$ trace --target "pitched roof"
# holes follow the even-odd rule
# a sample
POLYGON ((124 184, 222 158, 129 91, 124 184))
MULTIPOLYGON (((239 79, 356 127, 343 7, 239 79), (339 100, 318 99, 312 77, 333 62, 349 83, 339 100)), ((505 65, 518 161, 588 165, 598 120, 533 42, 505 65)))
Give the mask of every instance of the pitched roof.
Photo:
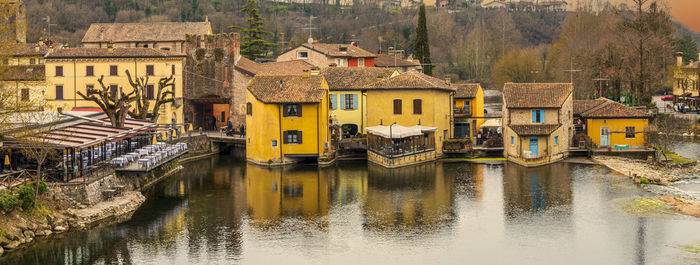
POLYGON ((12 66, 0 67, 0 81, 41 81, 45 80, 45 65, 14 65, 12 66))
POLYGON ((329 86, 329 90, 353 90, 366 89, 370 87, 375 83, 381 80, 391 77, 396 70, 392 68, 355 67, 330 67, 323 70, 323 74, 329 86))
POLYGON ((295 60, 278 62, 258 63, 241 56, 236 63, 236 69, 242 70, 250 75, 301 75, 304 70, 310 69, 315 66, 303 60, 295 60))
POLYGON ((454 91, 454 89, 443 80, 430 76, 424 74, 417 71, 409 71, 378 81, 368 88, 371 89, 432 89, 454 91))
POLYGON ((574 114, 579 114, 584 118, 651 118, 650 114, 643 112, 614 101, 602 97, 595 100, 574 100, 574 114), (578 110, 579 112, 577 113, 577 105, 579 105, 578 110))
POLYGON ((420 63, 418 62, 411 61, 400 58, 384 54, 378 54, 374 62, 375 67, 415 67, 420 66, 420 63))
POLYGON ((504 103, 507 108, 560 108, 574 89, 571 83, 506 83, 504 86, 503 93, 504 103))
POLYGON ((186 34, 195 34, 202 35, 211 34, 211 27, 209 22, 152 22, 148 23, 92 23, 82 39, 82 43, 101 42, 119 42, 164 41, 184 41, 186 34))
POLYGON ((303 77, 299 75, 270 76, 264 75, 259 75, 254 77, 248 85, 248 89, 255 98, 265 103, 317 103, 321 101, 324 94, 324 90, 322 84, 323 77, 320 75, 314 75, 307 77, 303 77))
POLYGON ((0 51, 0 55, 11 55, 15 57, 30 56, 43 56, 48 50, 48 46, 38 43, 25 43, 19 46, 12 50, 8 51, 6 50, 0 51))
POLYGON ((334 44, 316 43, 312 44, 304 43, 302 46, 316 51, 331 57, 376 57, 376 55, 372 53, 353 45, 349 44, 334 44), (347 49, 344 51, 340 50, 342 49, 347 49))
POLYGON ((477 83, 466 83, 464 84, 457 84, 455 85, 456 89, 455 98, 472 98, 476 97, 476 95, 481 84, 477 83))
POLYGON ((110 53, 108 48, 66 48, 64 49, 58 49, 46 56, 47 59, 78 58, 154 58, 177 57, 185 57, 185 54, 177 52, 150 48, 115 48, 110 53))
POLYGON ((554 131, 562 125, 556 124, 527 124, 525 125, 508 125, 516 134, 523 136, 534 135, 549 135, 554 131))

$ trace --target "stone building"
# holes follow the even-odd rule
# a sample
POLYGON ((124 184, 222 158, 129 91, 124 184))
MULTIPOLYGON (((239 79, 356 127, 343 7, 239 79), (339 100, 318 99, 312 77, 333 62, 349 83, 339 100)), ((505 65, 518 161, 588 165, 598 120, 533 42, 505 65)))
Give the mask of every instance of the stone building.
POLYGON ((571 83, 506 83, 503 90, 503 122, 504 156, 510 161, 526 166, 537 166, 561 160, 567 156, 569 140, 572 134, 573 120, 573 105, 572 95, 573 87, 571 83))
POLYGON ((197 35, 212 35, 211 24, 206 20, 205 22, 158 22, 136 23, 92 23, 81 41, 84 47, 89 48, 106 48, 108 44, 113 43, 115 48, 152 48, 180 52, 185 52, 185 47, 186 35, 190 34, 197 35))
POLYGON ((278 56, 277 62, 296 60, 303 60, 320 68, 325 68, 330 66, 345 67, 374 67, 376 55, 358 47, 356 43, 350 44, 336 44, 314 43, 306 43, 297 47, 278 56))

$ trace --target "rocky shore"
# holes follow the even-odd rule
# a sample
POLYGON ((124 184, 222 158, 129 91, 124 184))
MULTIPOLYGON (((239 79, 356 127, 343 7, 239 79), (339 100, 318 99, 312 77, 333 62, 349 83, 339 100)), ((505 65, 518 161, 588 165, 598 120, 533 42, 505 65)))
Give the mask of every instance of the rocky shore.
POLYGON ((655 194, 660 200, 673 207, 681 213, 692 216, 700 217, 700 199, 683 190, 673 186, 674 182, 685 179, 689 179, 700 178, 700 165, 696 162, 680 164, 664 164, 620 157, 604 156, 596 156, 592 158, 596 163, 606 166, 611 169, 630 178, 637 183, 642 185, 642 188, 655 194))

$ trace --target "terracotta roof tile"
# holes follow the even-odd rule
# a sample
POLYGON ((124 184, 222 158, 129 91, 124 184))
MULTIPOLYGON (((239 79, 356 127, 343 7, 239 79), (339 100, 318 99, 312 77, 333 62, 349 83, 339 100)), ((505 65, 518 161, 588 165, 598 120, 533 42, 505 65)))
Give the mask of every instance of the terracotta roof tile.
POLYGON ((477 83, 467 83, 465 84, 455 84, 456 89, 455 98, 472 98, 476 97, 476 95, 481 84, 477 83))
POLYGON ((13 66, 4 66, 0 67, 0 80, 5 81, 41 81, 45 80, 45 65, 15 65, 13 66))
POLYGON ((330 67, 323 70, 323 74, 329 86, 329 90, 353 90, 366 89, 370 87, 375 83, 381 80, 391 77, 396 71, 395 69, 391 68, 356 67, 330 67))
POLYGON ((296 60, 279 62, 259 63, 253 61, 241 56, 236 64, 236 68, 254 76, 255 75, 301 75, 304 70, 308 70, 315 66, 303 60, 296 60))
POLYGON ((17 46, 14 51, 0 51, 0 55, 11 55, 15 57, 28 56, 41 56, 45 55, 48 51, 48 47, 46 45, 34 43, 26 43, 17 46))
POLYGON ((190 34, 205 35, 210 33, 211 26, 209 22, 154 22, 150 23, 92 23, 82 39, 82 43, 101 42, 118 42, 151 41, 185 41, 185 35, 190 34))
POLYGON ((353 45, 347 44, 330 44, 318 43, 310 44, 306 43, 301 45, 302 46, 319 52, 328 56, 335 57, 376 57, 376 55, 372 53, 360 48, 353 45), (346 49, 346 51, 342 51, 341 49, 346 49))
POLYGON ((558 124, 540 124, 536 125, 532 124, 525 125, 509 125, 510 128, 517 134, 521 136, 536 135, 548 135, 555 131, 555 130, 561 126, 558 124))
POLYGON ((378 81, 368 88, 372 89, 432 89, 454 91, 454 89, 443 80, 423 74, 417 71, 408 71, 395 76, 378 81))
POLYGON ((185 54, 172 51, 168 51, 150 48, 114 48, 111 54, 107 48, 66 48, 64 49, 58 49, 51 53, 45 58, 50 59, 73 58, 126 58, 143 57, 148 58, 181 57, 185 57, 185 54))
POLYGON ((584 118, 651 118, 650 114, 646 113, 605 98, 599 98, 594 100, 579 101, 579 100, 574 101, 574 113, 580 115, 584 118), (583 104, 588 104, 588 109, 583 110, 579 113, 576 112, 576 105, 579 105, 579 110, 584 109, 583 104))
POLYGON ((303 77, 299 75, 271 76, 259 75, 253 78, 248 86, 248 90, 259 100, 265 103, 317 103, 321 101, 325 91, 322 87, 323 76, 319 75, 314 75, 307 77, 303 77))
POLYGON ((419 62, 410 61, 400 58, 396 58, 393 56, 388 55, 384 54, 378 54, 374 62, 375 67, 416 67, 421 66, 419 62))
POLYGON ((602 103, 598 100, 574 100, 573 103, 573 107, 574 115, 580 115, 584 112, 591 109, 592 108, 602 103))
POLYGON ((571 83, 505 83, 503 91, 504 103, 507 108, 560 108, 574 89, 571 83))

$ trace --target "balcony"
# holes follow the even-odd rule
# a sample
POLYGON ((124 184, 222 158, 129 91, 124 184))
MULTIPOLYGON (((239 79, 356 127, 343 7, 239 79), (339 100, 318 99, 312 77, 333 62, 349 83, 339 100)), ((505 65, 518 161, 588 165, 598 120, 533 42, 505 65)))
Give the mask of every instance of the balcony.
POLYGON ((454 109, 454 113, 455 117, 470 117, 471 115, 471 111, 469 107, 466 108, 462 107, 455 107, 454 109))

